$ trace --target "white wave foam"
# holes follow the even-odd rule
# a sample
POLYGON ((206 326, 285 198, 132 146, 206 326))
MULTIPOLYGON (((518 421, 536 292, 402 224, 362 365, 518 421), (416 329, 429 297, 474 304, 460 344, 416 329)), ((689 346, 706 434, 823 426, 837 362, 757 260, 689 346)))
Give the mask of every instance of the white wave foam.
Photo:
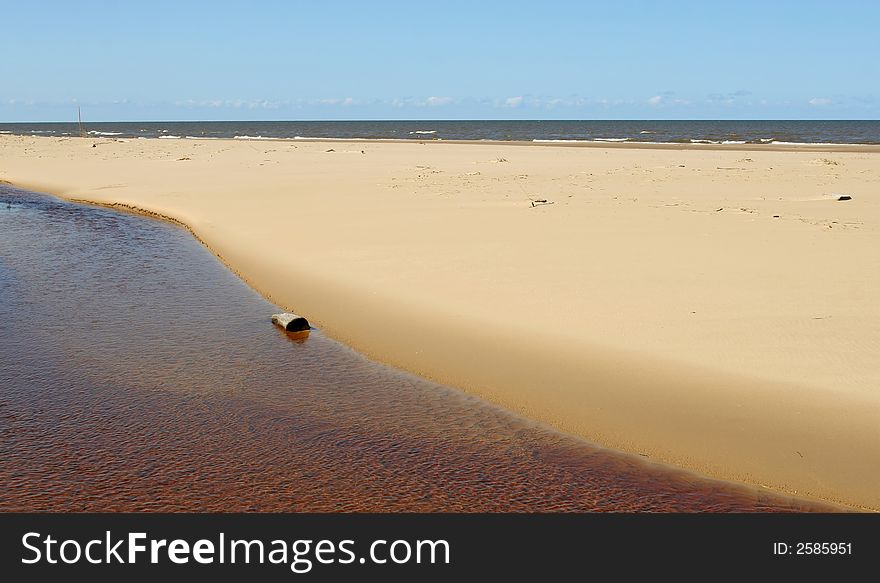
POLYGON ((410 134, 434 134, 438 131, 436 130, 416 130, 414 131, 407 132, 410 134))
POLYGON ((652 134, 656 133, 656 132, 648 130, 643 130, 638 133, 643 134, 652 134))
POLYGON ((265 137, 260 135, 256 136, 242 135, 237 135, 233 137, 233 139, 246 140, 278 140, 283 138, 265 137))
POLYGON ((746 144, 746 141, 730 140, 720 140, 698 139, 690 139, 689 142, 696 144, 726 144, 730 145, 737 144, 746 144))
POLYGON ((161 135, 157 137, 160 139, 181 139, 181 136, 173 135, 161 135))
MULTIPOLYGON (((591 143, 614 142, 625 142, 636 145, 649 144, 653 145, 658 144, 681 144, 679 142, 637 141, 624 138, 599 138, 591 140, 563 139, 532 139, 531 141, 537 143, 591 143)), ((762 139, 760 143, 767 144, 789 145, 796 146, 848 146, 855 147, 864 146, 867 144, 849 143, 809 142, 792 142, 762 139)), ((720 140, 698 139, 694 138, 687 141, 692 144, 731 145, 745 145, 751 142, 736 140, 720 140)))
POLYGON ((656 143, 652 142, 632 141, 628 138, 598 138, 594 139, 533 139, 532 142, 541 143, 615 143, 626 142, 638 144, 651 143, 656 143))
POLYGON ((92 130, 92 131, 87 132, 92 135, 103 136, 110 136, 121 135, 124 133, 122 132, 105 132, 92 130))

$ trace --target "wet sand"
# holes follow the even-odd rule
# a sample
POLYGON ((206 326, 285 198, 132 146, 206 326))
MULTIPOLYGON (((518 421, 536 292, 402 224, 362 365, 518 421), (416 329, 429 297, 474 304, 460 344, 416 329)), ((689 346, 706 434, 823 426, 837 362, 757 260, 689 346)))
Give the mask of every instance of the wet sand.
POLYGON ((137 208, 182 221, 237 273, 275 303, 304 313, 327 333, 371 357, 465 391, 593 442, 716 477, 863 508, 880 509, 880 398, 879 394, 880 307, 875 301, 880 284, 880 202, 874 194, 880 181, 880 155, 871 149, 839 147, 781 149, 570 147, 475 144, 196 140, 63 140, 2 136, 0 179, 70 198, 137 208), (839 193, 854 197, 838 203, 839 193))
POLYGON ((0 378, 0 510, 33 511, 805 511, 829 509, 754 489, 703 479, 634 457, 606 451, 516 416, 464 394, 373 363, 314 329, 306 339, 289 336, 268 322, 276 309, 234 276, 181 228, 131 215, 0 188, 0 359, 4 364, 0 378))

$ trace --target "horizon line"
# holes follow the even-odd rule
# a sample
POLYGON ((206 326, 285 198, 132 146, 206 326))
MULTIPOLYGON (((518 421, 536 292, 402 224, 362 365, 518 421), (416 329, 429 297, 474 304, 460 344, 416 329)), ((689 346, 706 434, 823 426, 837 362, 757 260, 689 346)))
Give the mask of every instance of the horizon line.
MULTIPOLYGON (((820 119, 806 118, 683 118, 676 119, 664 118, 506 118, 466 118, 448 119, 426 118, 403 118, 397 119, 381 118, 363 119, 286 119, 282 120, 266 119, 195 119, 180 120, 168 119, 151 120, 143 119, 121 120, 83 120, 82 124, 91 123, 350 123, 391 122, 395 123, 412 122, 436 122, 445 123, 468 122, 634 122, 638 121, 647 122, 787 122, 791 121, 806 122, 879 122, 880 118, 824 118, 820 119)), ((27 121, 0 121, 0 125, 31 124, 78 124, 77 120, 31 120, 27 121)))

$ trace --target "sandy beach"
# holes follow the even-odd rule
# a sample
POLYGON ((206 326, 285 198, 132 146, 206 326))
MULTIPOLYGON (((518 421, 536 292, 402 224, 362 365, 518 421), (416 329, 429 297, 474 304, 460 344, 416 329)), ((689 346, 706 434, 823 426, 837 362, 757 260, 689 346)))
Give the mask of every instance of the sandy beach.
POLYGON ((426 142, 47 138, 1 135, 0 180, 56 196, 152 213, 183 223, 237 274, 275 303, 302 314, 327 333, 377 360, 458 388, 592 442, 715 477, 864 509, 880 510, 880 160, 880 147, 625 147, 426 142))

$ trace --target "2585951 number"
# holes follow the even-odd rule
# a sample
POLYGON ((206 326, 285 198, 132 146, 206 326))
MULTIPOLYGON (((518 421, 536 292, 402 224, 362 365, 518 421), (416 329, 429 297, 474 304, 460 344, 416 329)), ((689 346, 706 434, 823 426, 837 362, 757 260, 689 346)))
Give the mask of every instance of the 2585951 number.
POLYGON ((808 542, 799 542, 795 544, 795 554, 802 555, 852 555, 852 543, 808 542))

